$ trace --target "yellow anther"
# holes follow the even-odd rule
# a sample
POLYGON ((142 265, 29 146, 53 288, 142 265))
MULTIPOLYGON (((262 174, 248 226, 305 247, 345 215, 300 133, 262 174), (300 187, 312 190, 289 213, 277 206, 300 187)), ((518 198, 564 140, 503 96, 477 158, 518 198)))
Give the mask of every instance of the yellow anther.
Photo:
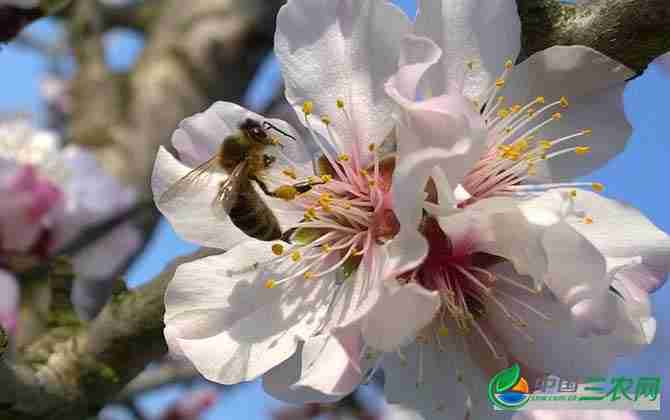
POLYGON ((535 115, 536 111, 534 108, 530 108, 526 111, 528 116, 533 117, 531 116, 535 115))
POLYGON ((348 162, 350 158, 347 154, 342 154, 336 159, 341 162, 348 162))
POLYGON ((449 335, 450 331, 446 326, 442 326, 438 331, 438 334, 443 337, 447 337, 449 335))
POLYGON ((275 255, 280 256, 283 254, 284 250, 284 248, 282 244, 278 244, 278 243, 272 245, 272 251, 275 255))
POLYGON ((353 252, 354 250, 353 255, 356 256, 360 256, 364 254, 363 250, 359 250, 358 248, 354 247, 353 252))
POLYGON ((588 146, 577 146, 579 147, 575 147, 575 153, 578 155, 584 155, 590 152, 591 148, 588 146))
POLYGON ((273 193, 276 197, 289 201, 294 199, 298 194, 298 192, 296 188, 290 185, 283 185, 276 189, 273 193))
POLYGON ((545 97, 541 96, 538 96, 535 101, 536 103, 540 104, 544 104, 545 102, 545 97))
POLYGON ((540 140, 539 143, 544 150, 547 150, 551 148, 552 146, 552 142, 549 140, 540 140))
POLYGON ((332 248, 329 244, 325 244, 321 246, 323 253, 330 253, 332 248))
POLYGON ((376 181, 374 180, 370 180, 369 182, 368 180, 368 185, 371 187, 375 187, 376 185, 376 181))
POLYGON ((504 119, 505 118, 509 116, 510 112, 508 109, 500 109, 497 114, 499 117, 504 119))
POLYGON ((367 170, 363 169, 360 172, 362 176, 367 177, 369 176, 369 172, 367 170))
POLYGON ((535 165, 531 163, 529 163, 527 173, 529 174, 527 175, 533 176, 537 174, 537 171, 535 165))
POLYGON ((341 99, 337 99, 336 102, 336 106, 341 109, 345 108, 344 107, 344 101, 341 99))
POLYGON ((510 111, 513 113, 519 112, 522 107, 521 105, 517 104, 510 106, 510 111))
POLYGON ((327 212, 331 212, 331 206, 330 206, 332 199, 325 197, 321 197, 318 201, 319 205, 321 206, 323 210, 327 212))
POLYGON ((577 190, 574 190, 574 189, 569 192, 570 197, 575 198, 577 195, 577 190))
POLYGON ((304 215, 305 219, 310 220, 314 220, 318 218, 317 216, 316 209, 312 207, 307 210, 304 215))
POLYGON ((592 218, 588 216, 586 216, 585 218, 584 216, 583 222, 586 224, 592 224, 594 222, 593 218, 592 218))
POLYGON ((271 144, 276 146, 277 145, 282 145, 280 141, 276 138, 272 138, 271 140, 271 144))
POLYGON ((585 129, 581 131, 581 134, 584 135, 591 135, 593 131, 593 130, 589 128, 590 129, 585 129))
POLYGON ((514 148, 518 151, 522 152, 526 150, 527 150, 529 143, 528 145, 528 140, 522 138, 522 139, 517 140, 513 145, 514 148))
POLYGON ((495 81, 495 86, 499 88, 505 87, 504 86, 505 84, 505 80, 501 78, 500 78, 495 81))
POLYGON ((565 96, 562 96, 560 99, 560 106, 563 108, 567 108, 569 106, 569 102, 565 96))
POLYGON ((298 177, 293 169, 286 169, 282 171, 283 174, 292 179, 296 179, 298 177))
POLYGON ((270 289, 272 289, 276 287, 276 281, 273 279, 268 279, 265 284, 265 288, 270 289))
POLYGON ((316 273, 310 271, 306 271, 303 276, 307 280, 314 278, 316 275, 316 273))
POLYGON ((368 149, 370 152, 374 152, 376 149, 376 145, 375 143, 371 143, 368 145, 368 149))
POLYGON ((331 120, 327 115, 326 117, 325 115, 321 117, 321 121, 326 125, 327 125, 331 124, 331 120))
POLYGON ((508 70, 513 68, 513 64, 514 65, 512 60, 507 60, 505 63, 505 68, 508 69, 508 70))
POLYGON ((559 112, 555 112, 557 113, 552 114, 552 119, 556 120, 560 120, 562 118, 562 114, 559 112))
POLYGON ((327 183, 331 181, 332 180, 332 176, 328 174, 324 174, 326 175, 322 175, 320 178, 323 183, 327 183))
POLYGON ((302 257, 301 258, 301 253, 298 251, 294 251, 291 253, 291 257, 292 261, 297 262, 299 262, 300 261, 302 257))
POLYGON ((305 115, 309 115, 312 114, 314 107, 314 105, 312 101, 305 101, 303 104, 303 111, 305 115))
POLYGON ((597 192, 602 192, 604 189, 604 184, 597 182, 595 182, 591 185, 593 190, 597 192))
POLYGON ((475 65, 476 64, 474 60, 469 60, 471 61, 466 62, 466 67, 467 65, 468 69, 472 71, 474 69, 475 65))

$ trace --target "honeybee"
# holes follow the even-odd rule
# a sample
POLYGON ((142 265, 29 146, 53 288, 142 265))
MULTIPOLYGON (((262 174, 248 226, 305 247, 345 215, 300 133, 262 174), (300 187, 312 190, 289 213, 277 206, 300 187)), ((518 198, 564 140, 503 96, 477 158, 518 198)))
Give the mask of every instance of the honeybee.
MULTIPOLYGON (((167 203, 195 187, 207 185, 211 175, 221 169, 227 173, 229 177, 220 183, 217 194, 212 201, 212 209, 219 218, 229 217, 232 222, 246 234, 259 240, 270 241, 282 238, 282 233, 278 220, 272 211, 258 194, 250 181, 255 181, 266 195, 276 197, 276 193, 270 190, 260 178, 261 173, 275 163, 276 157, 266 153, 267 147, 274 146, 282 147, 278 141, 268 134, 268 130, 274 130, 295 142, 295 138, 267 121, 261 123, 255 119, 247 118, 239 126, 239 131, 224 138, 217 154, 191 171, 168 188, 159 198, 159 204, 167 203)), ((314 183, 297 183, 292 186, 297 193, 307 192, 314 183)))

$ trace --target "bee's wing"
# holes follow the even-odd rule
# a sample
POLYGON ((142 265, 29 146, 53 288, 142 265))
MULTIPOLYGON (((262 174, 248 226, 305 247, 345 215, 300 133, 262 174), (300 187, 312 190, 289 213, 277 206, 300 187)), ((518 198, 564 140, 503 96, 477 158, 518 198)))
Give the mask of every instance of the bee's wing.
POLYGON ((212 208, 215 215, 220 218, 226 218, 232 208, 237 201, 242 182, 246 179, 247 164, 246 160, 238 164, 229 175, 227 179, 220 184, 218 192, 212 202, 212 208))
POLYGON ((189 190, 201 188, 208 183, 213 172, 217 170, 219 166, 219 156, 216 155, 192 170, 169 187, 166 191, 162 193, 158 200, 158 204, 164 204, 170 202, 178 196, 184 194, 189 190))

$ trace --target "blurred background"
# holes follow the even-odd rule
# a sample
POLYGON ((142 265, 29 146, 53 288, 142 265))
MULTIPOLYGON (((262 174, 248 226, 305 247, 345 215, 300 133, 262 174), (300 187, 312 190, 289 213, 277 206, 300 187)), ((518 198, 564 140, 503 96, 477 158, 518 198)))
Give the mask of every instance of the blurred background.
MULTIPOLYGON (((670 189, 666 172, 670 147, 669 116, 670 79, 653 66, 630 83, 625 94, 626 112, 634 128, 634 134, 626 151, 615 159, 605 168, 590 176, 589 180, 606 184, 605 195, 631 204, 639 209, 664 231, 670 231, 670 189)), ((16 40, 2 47, 0 51, 0 116, 28 115, 37 125, 59 129, 71 106, 68 96, 68 81, 75 72, 75 61, 67 50, 65 32, 56 19, 48 18, 34 23, 16 40)), ((210 389, 218 395, 215 402, 204 414, 203 419, 271 419, 278 416, 286 406, 264 394, 258 382, 223 388, 194 379, 182 385, 168 386, 142 396, 134 408, 109 406, 100 416, 105 419, 134 419, 131 409, 139 410, 144 419, 160 419, 186 392, 198 389, 210 389)), ((670 289, 666 286, 653 296, 655 314, 658 322, 656 341, 640 354, 618 363, 616 372, 629 375, 661 376, 663 381, 664 406, 670 393, 670 365, 663 362, 670 347, 670 289)), ((174 257, 195 251, 196 246, 179 239, 165 221, 161 219, 143 254, 132 265, 126 274, 129 286, 137 287, 159 273, 174 257)), ((104 34, 105 60, 113 71, 122 74, 133 66, 144 48, 144 35, 130 29, 111 29, 104 34)), ((274 58, 268 55, 243 96, 243 105, 254 110, 264 110, 275 97, 281 86, 281 76, 274 58)), ((362 387, 359 400, 374 414, 383 414, 383 405, 374 385, 362 387)), ((396 0, 397 4, 411 16, 415 13, 415 2, 411 0, 396 0)), ((668 416, 663 411, 640 414, 643 419, 664 419, 668 416)), ((127 1, 108 1, 108 3, 133 3, 127 1)))

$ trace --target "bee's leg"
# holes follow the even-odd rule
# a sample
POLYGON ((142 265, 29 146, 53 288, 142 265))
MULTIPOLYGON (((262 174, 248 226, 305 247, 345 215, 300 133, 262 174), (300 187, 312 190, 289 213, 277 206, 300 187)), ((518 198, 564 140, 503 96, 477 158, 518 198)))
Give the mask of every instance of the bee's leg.
POLYGON ((286 200, 293 200, 297 195, 305 193, 311 190, 313 186, 325 183, 323 180, 307 180, 295 183, 296 184, 283 185, 272 191, 268 188, 266 184, 255 176, 250 175, 248 179, 254 180, 265 194, 269 196, 286 200))
POLYGON ((255 181, 259 186, 264 193, 265 194, 269 196, 273 196, 274 198, 275 194, 271 191, 270 191, 264 181, 260 180, 257 176, 249 175, 249 179, 255 181))

